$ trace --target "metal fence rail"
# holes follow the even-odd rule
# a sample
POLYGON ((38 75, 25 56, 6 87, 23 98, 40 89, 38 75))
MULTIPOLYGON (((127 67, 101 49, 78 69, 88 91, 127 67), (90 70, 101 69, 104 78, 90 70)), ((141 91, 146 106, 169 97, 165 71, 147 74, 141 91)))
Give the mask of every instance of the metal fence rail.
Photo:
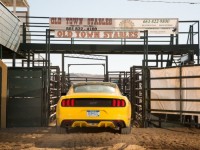
POLYGON ((132 113, 133 125, 137 127, 144 127, 145 125, 145 112, 144 114, 145 108, 145 99, 144 94, 143 77, 143 67, 141 66, 134 66, 130 68, 130 86, 130 98, 132 106, 132 113))
POLYGON ((56 118, 56 109, 57 103, 61 95, 61 86, 60 81, 61 83, 60 74, 60 68, 57 66, 51 66, 50 69, 51 69, 50 78, 50 88, 49 105, 49 122, 53 122, 56 118))
POLYGON ((132 105, 132 113, 133 125, 137 127, 146 127, 151 126, 162 127, 162 126, 170 123, 186 125, 193 125, 199 127, 200 121, 200 110, 198 106, 200 106, 200 97, 198 93, 200 92, 200 85, 198 84, 200 80, 200 65, 189 65, 187 66, 174 67, 162 68, 147 68, 140 66, 135 66, 131 67, 130 71, 131 79, 131 85, 130 98, 132 105), (153 76, 152 71, 156 70, 162 73, 168 70, 167 75, 153 76), (176 69, 176 75, 170 75, 173 71, 169 69, 176 69))

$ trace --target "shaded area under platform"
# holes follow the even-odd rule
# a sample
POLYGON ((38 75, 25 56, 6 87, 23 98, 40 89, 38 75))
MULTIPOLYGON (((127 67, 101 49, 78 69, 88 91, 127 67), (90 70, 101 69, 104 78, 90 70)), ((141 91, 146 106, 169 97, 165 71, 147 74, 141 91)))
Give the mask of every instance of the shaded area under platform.
POLYGON ((2 59, 13 59, 14 56, 12 55, 16 54, 16 59, 22 59, 26 57, 21 54, 22 53, 15 52, 13 51, 8 48, 4 47, 5 46, 0 45, 2 51, 1 54, 2 59))

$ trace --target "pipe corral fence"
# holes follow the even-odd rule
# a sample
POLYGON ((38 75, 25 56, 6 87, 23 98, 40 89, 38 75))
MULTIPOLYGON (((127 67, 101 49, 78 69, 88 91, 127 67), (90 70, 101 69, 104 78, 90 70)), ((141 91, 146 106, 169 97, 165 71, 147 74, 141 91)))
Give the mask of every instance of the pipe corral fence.
MULTIPOLYGON (((21 63, 21 67, 16 67, 16 55, 13 55, 12 62, 12 67, 8 69, 8 91, 9 91, 7 103, 7 127, 24 126, 46 126, 55 120, 56 105, 61 93, 66 93, 71 83, 82 81, 108 81, 117 83, 123 95, 127 96, 131 102, 132 106, 132 123, 134 127, 142 127, 155 126, 160 127, 167 123, 172 123, 199 126, 200 115, 200 107, 195 107, 200 104, 199 93, 200 87, 199 80, 200 76, 199 65, 199 21, 179 21, 180 26, 180 30, 178 34, 173 34, 166 36, 149 35, 147 31, 140 31, 142 36, 138 39, 80 39, 71 38, 69 39, 59 39, 54 37, 53 30, 49 30, 49 17, 29 17, 30 22, 22 24, 21 42, 18 51, 24 58, 21 63), (82 59, 98 59, 106 62, 102 64, 81 64, 84 65, 103 65, 104 74, 100 77, 93 77, 89 76, 81 77, 72 76, 69 70, 66 74, 65 70, 67 65, 64 60, 66 57, 82 59), (108 64, 108 54, 118 54, 143 55, 143 61, 141 66, 132 66, 129 71, 109 71, 108 64), (50 54, 60 54, 62 63, 61 68, 57 66, 52 66, 50 62, 50 54), (35 58, 35 54, 44 54, 45 58, 39 59, 35 58), (153 55, 156 57, 149 58, 153 55), (191 80, 196 82, 191 83, 191 80)), ((68 64, 68 68, 74 65, 82 65, 80 64, 68 64)))

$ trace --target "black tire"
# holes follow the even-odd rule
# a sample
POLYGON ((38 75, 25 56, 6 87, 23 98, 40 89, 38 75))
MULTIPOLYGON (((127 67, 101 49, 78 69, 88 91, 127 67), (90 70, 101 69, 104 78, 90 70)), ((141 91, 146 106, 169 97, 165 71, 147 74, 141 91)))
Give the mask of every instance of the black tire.
POLYGON ((66 132, 66 128, 60 127, 61 126, 56 126, 56 132, 59 134, 65 134, 66 132))
POLYGON ((65 131, 66 133, 70 133, 70 131, 71 127, 66 127, 65 131))
POLYGON ((120 134, 130 134, 131 132, 131 127, 127 127, 123 128, 120 128, 120 134))

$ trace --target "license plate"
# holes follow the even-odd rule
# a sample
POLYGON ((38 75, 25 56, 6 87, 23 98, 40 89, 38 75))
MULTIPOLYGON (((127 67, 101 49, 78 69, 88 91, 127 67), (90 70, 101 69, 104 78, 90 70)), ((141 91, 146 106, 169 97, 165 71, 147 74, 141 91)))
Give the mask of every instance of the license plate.
POLYGON ((87 116, 90 117, 99 117, 100 115, 100 111, 98 110, 88 110, 87 112, 87 116))

